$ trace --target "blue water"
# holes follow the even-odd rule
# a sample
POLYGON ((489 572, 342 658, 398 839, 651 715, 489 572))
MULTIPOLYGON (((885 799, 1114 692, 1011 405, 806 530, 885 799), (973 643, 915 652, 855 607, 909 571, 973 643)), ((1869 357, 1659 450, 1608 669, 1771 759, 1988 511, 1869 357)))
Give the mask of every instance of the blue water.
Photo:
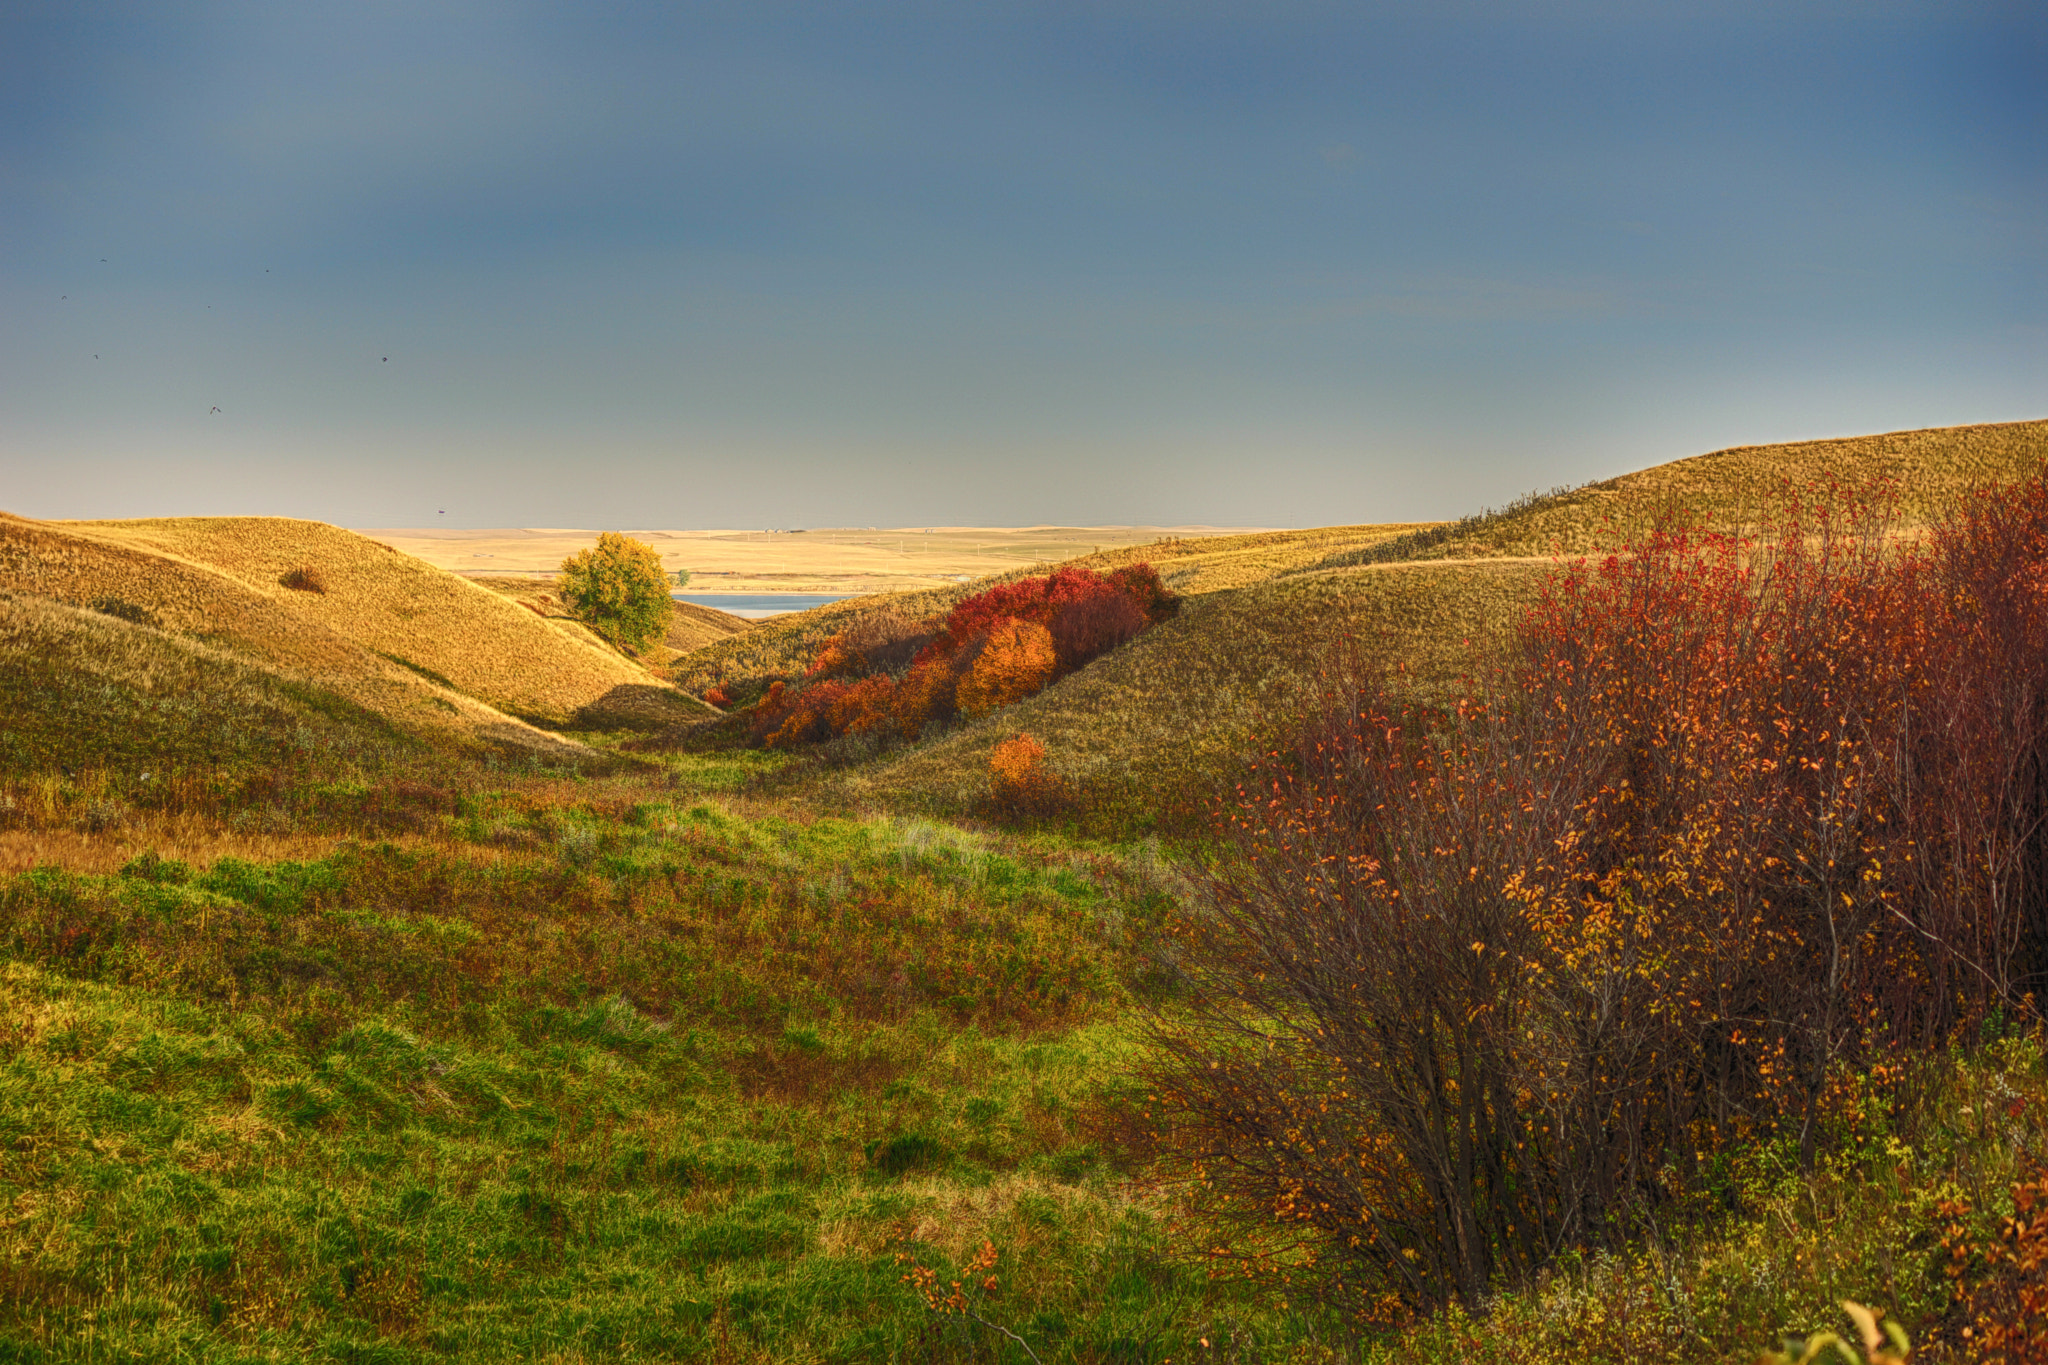
POLYGON ((713 608, 749 619, 758 619, 790 612, 806 610, 845 599, 852 594, 829 595, 825 594, 774 593, 753 594, 736 593, 677 593, 672 595, 678 600, 713 608))

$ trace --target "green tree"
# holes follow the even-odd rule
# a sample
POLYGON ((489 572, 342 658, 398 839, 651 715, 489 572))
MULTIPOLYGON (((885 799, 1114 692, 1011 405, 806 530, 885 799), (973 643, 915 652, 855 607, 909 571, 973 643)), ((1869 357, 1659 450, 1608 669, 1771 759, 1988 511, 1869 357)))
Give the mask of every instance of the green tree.
POLYGON ((560 566, 557 593, 573 613, 607 641, 623 649, 638 652, 665 635, 672 610, 669 582, 653 547, 615 532, 602 532, 596 546, 566 558, 560 566))

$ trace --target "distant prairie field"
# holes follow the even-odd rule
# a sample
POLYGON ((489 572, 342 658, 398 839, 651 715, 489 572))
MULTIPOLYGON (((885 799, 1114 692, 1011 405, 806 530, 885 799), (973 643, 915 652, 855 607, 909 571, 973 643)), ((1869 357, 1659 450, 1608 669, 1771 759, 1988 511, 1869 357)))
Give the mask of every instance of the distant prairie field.
MULTIPOLYGON (((1174 538, 1193 539, 1243 534, 1243 528, 1128 526, 1086 527, 1012 527, 813 528, 801 530, 641 530, 628 533, 656 547, 666 568, 690 570, 693 591, 867 593, 925 588, 1174 538)), ((441 568, 467 574, 552 574, 565 557, 596 543, 597 530, 519 528, 486 530, 414 529, 365 529, 361 533, 441 568)))

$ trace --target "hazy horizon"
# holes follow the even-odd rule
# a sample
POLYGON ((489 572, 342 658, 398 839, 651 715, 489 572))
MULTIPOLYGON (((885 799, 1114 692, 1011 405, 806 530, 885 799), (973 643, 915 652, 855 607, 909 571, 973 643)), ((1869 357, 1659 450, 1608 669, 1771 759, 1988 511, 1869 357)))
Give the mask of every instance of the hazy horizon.
POLYGON ((1434 519, 1723 447, 2048 416, 2048 13, 2015 3, 1622 4, 1164 4, 1118 0, 1090 5, 493 6, 25 5, 0 12, 0 507, 44 518, 269 513, 362 527, 1297 526, 1434 519))

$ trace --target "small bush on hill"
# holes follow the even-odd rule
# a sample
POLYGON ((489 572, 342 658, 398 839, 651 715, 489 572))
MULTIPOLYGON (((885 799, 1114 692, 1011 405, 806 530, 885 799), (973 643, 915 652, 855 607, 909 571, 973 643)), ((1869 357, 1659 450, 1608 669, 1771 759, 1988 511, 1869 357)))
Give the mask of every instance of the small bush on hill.
POLYGON ((995 744, 989 757, 990 793, 996 813, 1000 815, 1029 816, 1046 814, 1057 802, 1060 794, 1058 779, 1042 765, 1046 751, 1043 745, 1028 733, 995 744))
POLYGON ((292 590, 324 595, 329 589, 322 572, 315 566, 303 566, 289 570, 279 578, 280 585, 292 590))
POLYGON ((563 560, 556 588, 568 608, 606 641, 618 647, 637 652, 664 636, 672 610, 667 577, 661 566, 659 555, 651 546, 614 532, 603 532, 595 546, 563 560))

